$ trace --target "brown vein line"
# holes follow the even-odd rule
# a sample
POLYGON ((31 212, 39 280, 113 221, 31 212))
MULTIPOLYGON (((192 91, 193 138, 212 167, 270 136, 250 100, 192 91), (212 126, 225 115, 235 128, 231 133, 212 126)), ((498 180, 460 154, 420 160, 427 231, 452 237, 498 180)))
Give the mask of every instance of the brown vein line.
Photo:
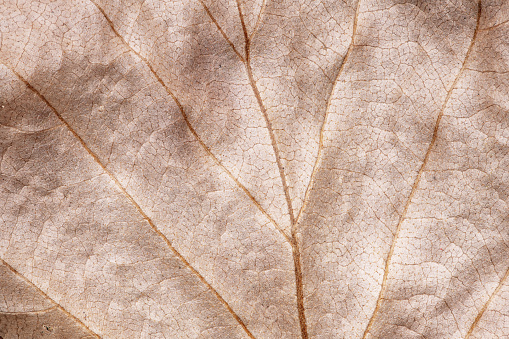
POLYGON ((226 308, 242 327, 251 338, 254 338, 241 319, 224 299, 206 280, 174 247, 164 234, 159 230, 148 215, 144 212, 140 206, 128 192, 114 175, 106 167, 100 160, 97 155, 93 152, 79 135, 42 94, 18 73, 11 69, 27 87, 33 91, 41 100, 45 102, 58 118, 76 138, 82 146, 104 171, 116 185, 125 196, 134 206, 141 215, 148 223, 156 234, 160 236, 174 254, 177 257, 189 268, 216 297, 226 308))
POLYGON ((509 23, 509 20, 505 20, 507 21, 504 21, 498 24, 484 28, 480 29, 480 31, 488 31, 499 27, 505 25, 509 23))
POLYGON ((305 315, 304 298, 303 285, 302 270, 300 249, 298 245, 297 239, 295 234, 292 234, 292 251, 294 263, 295 271, 296 294, 297 302, 297 307, 299 318, 299 322, 301 331, 301 335, 302 339, 308 339, 307 324, 305 315))
POLYGON ((158 74, 148 60, 142 55, 131 47, 119 33, 114 26, 113 22, 109 18, 105 12, 94 0, 90 0, 99 10, 107 21, 112 30, 116 35, 129 49, 133 53, 143 61, 149 69, 152 74, 165 90, 172 98, 178 107, 185 122, 190 131, 206 152, 213 160, 235 183, 251 200, 254 204, 269 220, 273 225, 283 236, 291 244, 291 240, 290 238, 279 225, 261 205, 245 186, 220 162, 201 138, 193 127, 188 118, 187 114, 186 114, 182 105, 178 99, 158 74))
POLYGON ((241 7, 240 0, 237 0, 237 5, 245 39, 246 69, 250 83, 265 121, 270 137, 276 161, 279 171, 287 204, 291 225, 291 240, 292 252, 294 263, 296 290, 297 307, 302 339, 308 339, 307 327, 305 314, 302 277, 302 269, 300 251, 295 231, 295 219, 288 187, 277 144, 276 138, 274 134, 272 125, 253 76, 250 61, 250 42, 249 37, 244 20, 241 7))
MULTIPOLYGON (((249 80, 255 94, 258 103, 264 116, 266 122, 270 125, 270 122, 267 117, 265 108, 262 101, 258 90, 252 76, 252 72, 250 72, 250 63, 240 55, 221 28, 207 7, 202 0, 199 0, 209 16, 223 36, 232 47, 234 51, 245 65, 249 80)), ((239 182, 239 186, 241 186, 259 208, 271 221, 282 234, 291 245, 293 241, 279 226, 276 222, 263 208, 256 200, 252 194, 239 182)), ((240 17, 246 43, 246 59, 249 54, 249 40, 246 29, 239 2, 237 1, 239 8, 240 17)), ((271 127, 268 132, 271 136, 272 145, 274 148, 275 142, 275 138, 271 127)), ((285 190, 285 196, 287 203, 290 201, 291 206, 291 201, 289 198, 288 190, 285 190)), ((188 126, 198 139, 199 137, 194 131, 189 122, 188 126)), ((279 161, 278 166, 279 172, 281 177, 281 165, 279 161)), ((293 212, 290 208, 290 217, 293 221, 293 212)), ((225 168, 218 162, 221 167, 229 174, 228 170, 225 168)), ((232 179, 238 182, 238 181, 231 174, 232 179)), ((208 148, 203 142, 203 146, 208 150, 208 148)), ((287 182, 283 180, 283 187, 287 182)), ((185 116, 186 122, 188 122, 187 118, 185 116)), ((276 161, 279 160, 276 156, 276 161)), ((208 151, 213 157, 212 153, 208 151)), ((284 179, 284 174, 282 178, 284 179)))
POLYGON ((456 329, 457 327, 458 331, 460 331, 460 327, 456 317, 453 311, 453 309, 452 309, 447 301, 447 300, 444 299, 444 302, 446 306, 449 310, 451 312, 451 316, 452 315, 456 325, 456 329))
POLYGON ((472 334, 475 328, 481 319, 483 315, 492 301, 495 295, 497 295, 500 290, 509 276, 509 268, 508 268, 505 273, 503 277, 500 281, 498 285, 480 311, 476 317, 474 321, 470 327, 464 339, 468 339, 472 334))
POLYGON ((31 131, 25 131, 11 126, 3 125, 0 124, 0 127, 3 127, 17 133, 29 135, 40 133, 43 133, 57 129, 61 127, 62 127, 62 125, 58 125, 48 128, 39 130, 31 131))
POLYGON ((380 292, 374 310, 363 335, 363 339, 366 338, 375 320, 384 298, 387 285, 387 279, 392 256, 394 252, 401 228, 412 199, 416 191, 432 150, 436 142, 440 122, 443 116, 446 107, 454 89, 462 74, 466 66, 468 60, 471 53, 479 30, 479 26, 482 8, 481 1, 479 1, 476 25, 470 44, 465 56, 462 66, 448 92, 438 115, 435 125, 431 141, 429 145, 424 158, 414 182, 409 196, 407 200, 402 213, 399 219, 395 234, 392 241, 390 250, 386 259, 383 278, 380 292))
POLYGON ((4 312, 0 311, 0 315, 30 315, 41 314, 46 313, 55 309, 59 309, 58 305, 41 310, 35 311, 31 311, 21 312, 23 311, 15 312, 4 312))
POLYGON ((357 29, 358 15, 360 4, 360 0, 358 0, 355 12, 352 34, 352 38, 347 51, 341 63, 340 68, 337 74, 335 79, 329 96, 327 101, 325 115, 320 131, 318 152, 309 182, 305 192, 303 204, 302 205, 297 216, 296 223, 298 223, 307 204, 309 199, 309 195, 316 175, 321 164, 322 159, 323 155, 324 133, 326 125, 327 120, 329 115, 329 110, 332 99, 332 95, 335 89, 339 79, 344 69, 346 63, 354 47, 354 40, 356 33, 357 29))
POLYGON ((252 41, 258 30, 260 23, 261 25, 262 18, 266 8, 266 0, 263 0, 263 2, 260 11, 258 15, 257 20, 253 29, 250 36, 249 37, 250 41, 252 41))
POLYGON ((301 325, 301 331, 303 339, 307 339, 308 337, 305 315, 303 286, 302 277, 302 269, 300 259, 300 252, 296 237, 296 230, 297 224, 308 202, 310 191, 322 159, 324 134, 326 123, 328 116, 332 95, 339 78, 343 71, 346 63, 354 47, 354 39, 357 28, 358 15, 360 4, 360 0, 359 0, 356 7, 353 25, 352 38, 346 54, 341 63, 341 65, 331 90, 327 103, 325 116, 320 130, 319 149, 308 185, 305 192, 304 201, 300 209, 294 224, 292 224, 292 238, 294 241, 294 260, 296 280, 299 317, 301 325))
POLYGON ((237 50, 234 45, 220 26, 213 15, 212 14, 209 9, 203 1, 204 0, 198 0, 202 5, 210 18, 216 26, 219 31, 223 37, 231 47, 233 50, 243 63, 245 63, 245 59, 244 58, 237 50))
POLYGON ((34 288, 44 297, 56 306, 51 308, 57 308, 65 314, 76 322, 80 326, 88 332, 93 336, 97 338, 102 338, 88 327, 79 319, 73 315, 64 308, 58 303, 51 298, 44 292, 38 287, 4 260, 0 258, 0 263, 6 266, 11 272, 19 277, 28 284, 34 288))
POLYGON ((244 35, 245 39, 246 69, 250 83, 265 121, 270 137, 276 161, 279 171, 287 204, 291 224, 294 225, 295 220, 293 212, 291 200, 282 162, 274 132, 266 109, 261 98, 261 96, 253 76, 250 64, 250 53, 249 55, 250 42, 241 9, 240 0, 237 0, 237 4, 244 35))

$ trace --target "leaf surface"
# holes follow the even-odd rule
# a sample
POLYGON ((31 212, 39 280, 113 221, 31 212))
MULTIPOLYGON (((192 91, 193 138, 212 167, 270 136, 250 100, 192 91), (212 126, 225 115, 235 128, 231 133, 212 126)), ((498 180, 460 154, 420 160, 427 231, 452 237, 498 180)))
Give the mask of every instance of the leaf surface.
POLYGON ((509 4, 495 0, 420 1, 398 0, 370 1, 221 0, 163 1, 114 0, 6 1, 0 4, 0 328, 1 338, 504 338, 509 335, 509 224, 508 213, 509 185, 509 4))

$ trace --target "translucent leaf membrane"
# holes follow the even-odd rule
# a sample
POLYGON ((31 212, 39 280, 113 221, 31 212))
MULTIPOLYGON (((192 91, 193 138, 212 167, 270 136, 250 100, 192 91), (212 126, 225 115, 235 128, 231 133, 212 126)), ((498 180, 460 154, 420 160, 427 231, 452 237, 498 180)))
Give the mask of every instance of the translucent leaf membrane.
POLYGON ((501 0, 412 1, 408 0, 315 1, 293 0, 114 0, 40 1, 8 0, 0 3, 0 338, 363 338, 498 339, 507 337, 509 316, 508 180, 509 4, 501 0))

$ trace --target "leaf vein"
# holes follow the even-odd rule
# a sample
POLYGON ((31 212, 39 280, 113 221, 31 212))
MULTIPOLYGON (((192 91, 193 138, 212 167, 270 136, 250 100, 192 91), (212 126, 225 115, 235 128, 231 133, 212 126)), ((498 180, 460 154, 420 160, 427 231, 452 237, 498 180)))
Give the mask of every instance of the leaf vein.
POLYGON ((477 315, 469 329, 465 337, 465 339, 469 339, 477 325, 483 316, 488 307, 494 298, 498 293, 506 281, 509 276, 509 268, 508 268, 497 286, 477 315))
POLYGON ((324 119, 320 131, 318 151, 313 168, 312 173, 305 192, 303 204, 302 205, 297 216, 296 223, 298 223, 305 209, 309 200, 310 191, 311 191, 315 177, 321 164, 323 153, 324 135, 327 119, 329 114, 329 110, 332 99, 332 95, 335 89, 339 79, 343 71, 347 61, 354 47, 354 39, 356 34, 358 18, 358 14, 360 5, 360 0, 359 0, 355 11, 351 41, 347 51, 342 61, 328 97, 324 119))
POLYGON ((93 336, 100 339, 101 337, 93 331, 87 326, 79 319, 68 311, 61 305, 55 301, 51 298, 37 286, 4 260, 0 257, 0 264, 2 264, 10 270, 14 274, 20 278, 28 284, 34 288, 45 298, 51 302, 54 306, 44 310, 33 312, 2 312, 2 314, 28 314, 26 313, 35 314, 45 312, 57 308, 67 315, 69 317, 73 319, 77 324, 88 332, 93 336))
POLYGON ((432 150, 437 140, 439 126, 446 107, 454 89, 467 65, 467 62, 472 51, 479 29, 482 7, 481 0, 479 0, 478 4, 477 19, 476 24, 471 41, 464 58, 462 66, 448 92, 437 117, 431 140, 426 152, 422 163, 417 174, 411 189, 410 193, 398 222, 395 234, 393 238, 389 252, 385 261, 384 275, 383 275, 381 287, 375 308, 365 330, 362 339, 366 338, 378 314, 382 303, 385 298, 385 294, 387 287, 387 280, 392 258, 397 242, 403 221, 406 219, 406 214, 419 185, 422 175, 427 164, 432 150))
MULTIPOLYGON (((199 0, 209 16, 227 42, 229 43, 233 50, 244 64, 246 68, 246 72, 251 86, 263 116, 266 122, 274 151, 282 183, 286 201, 289 208, 289 212, 291 224, 294 225, 293 211, 291 207, 291 201, 279 154, 272 127, 258 89, 254 80, 249 60, 249 53, 250 41, 245 24, 239 1, 237 3, 240 18, 245 40, 245 49, 246 59, 238 52, 233 44, 228 38, 208 8, 202 0, 199 0)), ((253 201, 259 208, 271 221, 289 243, 293 246, 293 240, 280 227, 276 222, 257 201, 251 193, 234 177, 229 172, 225 167, 220 164, 221 167, 231 176, 253 201)), ((191 130, 196 136, 210 155, 215 157, 205 144, 205 143, 200 140, 196 132, 190 127, 191 130)), ((189 127, 190 124, 186 116, 184 117, 189 127)), ((184 114, 183 109, 181 109, 183 115, 184 114)), ((218 163, 220 162, 216 159, 218 163)))
POLYGON ((115 34, 129 49, 133 53, 143 61, 149 69, 152 74, 170 96, 178 107, 185 122, 190 131, 205 151, 212 159, 235 183, 250 199, 254 204, 269 220, 273 225, 283 236, 289 243, 291 241, 289 237, 282 229, 272 216, 266 211, 251 193, 218 159, 212 152, 198 134, 190 122, 187 115, 184 110, 183 106, 175 95, 166 84, 155 70, 149 61, 144 56, 129 45, 116 29, 113 23, 109 18, 104 10, 95 1, 90 0, 98 9, 104 17, 115 34))
POLYGON ((244 20, 241 7, 240 0, 236 1, 245 39, 245 48, 246 60, 245 65, 247 74, 252 88, 260 108, 260 110, 265 120, 267 129, 270 137, 275 159, 279 172, 287 205, 291 226, 291 238, 290 243, 292 247, 292 254, 294 263, 295 281, 296 290, 297 308, 302 339, 308 339, 307 326, 305 314, 301 257, 300 251, 296 235, 296 220, 293 211, 292 203, 282 161, 273 127, 262 99, 258 88, 254 79, 250 62, 250 40, 244 20))
POLYGON ((124 195, 134 206, 141 215, 148 223, 156 234, 162 238, 166 244, 174 254, 178 258, 190 269, 192 273, 196 275, 199 279, 215 296, 225 307, 251 338, 254 338, 242 320, 234 311, 226 301, 206 280, 174 247, 165 235, 160 231, 147 214, 143 211, 141 207, 127 191, 119 181, 113 174, 100 160, 97 155, 93 152, 79 135, 45 97, 17 72, 11 69, 11 71, 49 107, 59 119, 77 139, 83 147, 110 178, 124 195))
POLYGON ((222 36, 231 47, 235 53, 240 59, 243 63, 245 63, 245 59, 244 58, 238 51, 235 46, 228 37, 215 18, 210 11, 210 10, 203 1, 204 0, 198 0, 204 8, 206 12, 217 28, 222 36))
POLYGON ((260 11, 258 14, 257 20, 249 38, 252 41, 254 37, 258 31, 260 25, 264 14, 266 9, 266 0, 263 0, 262 7, 261 5, 260 11))

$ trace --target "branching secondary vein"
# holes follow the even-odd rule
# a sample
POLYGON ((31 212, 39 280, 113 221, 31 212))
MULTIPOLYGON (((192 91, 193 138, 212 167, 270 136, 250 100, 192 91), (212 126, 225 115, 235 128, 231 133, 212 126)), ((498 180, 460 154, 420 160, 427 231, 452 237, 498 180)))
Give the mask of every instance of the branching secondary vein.
POLYGON ((306 206, 309 199, 309 195, 316 175, 320 166, 323 153, 324 133, 329 113, 329 110, 332 96, 337 84, 340 77, 343 72, 344 68, 354 46, 354 41, 357 29, 358 13, 359 12, 360 0, 359 0, 355 11, 351 41, 346 54, 343 59, 341 63, 340 68, 337 74, 329 95, 327 102, 324 119, 320 131, 318 152, 317 154, 310 179, 304 195, 304 200, 296 219, 296 224, 298 223, 306 206))
POLYGON ((70 318, 72 319, 80 326, 88 332, 94 337, 100 339, 101 337, 84 324, 81 320, 74 316, 58 303, 48 296, 48 295, 35 285, 23 275, 10 265, 4 260, 0 258, 0 264, 2 264, 10 270, 14 274, 19 277, 29 285, 36 289, 41 295, 55 305, 55 306, 47 309, 35 312, 24 312, 21 314, 33 313, 31 314, 41 313, 45 311, 49 311, 53 309, 58 309, 64 313, 70 318))
POLYGON ((496 296, 507 280, 509 276, 509 268, 508 268, 505 273, 503 277, 500 281, 498 285, 490 296, 489 298, 483 306, 470 327, 465 338, 465 339, 469 339, 488 307, 494 298, 496 296))
POLYGON ((96 162, 111 179, 125 196, 134 206, 141 215, 148 223, 156 234, 161 237, 176 257, 178 257, 191 272, 196 275, 199 279, 216 297, 226 308, 246 332, 250 338, 254 338, 240 317, 235 313, 231 307, 226 301, 206 280, 174 247, 165 235, 160 231, 147 214, 143 211, 141 207, 127 191, 125 188, 108 168, 103 164, 99 158, 88 146, 81 137, 46 98, 25 79, 15 71, 11 69, 11 71, 51 109, 57 117, 77 139, 83 147, 96 162))
POLYGON ((273 128, 256 83, 253 76, 250 61, 250 41, 241 7, 240 0, 236 0, 245 40, 245 49, 246 59, 245 63, 246 69, 250 83, 260 108, 260 110, 266 122, 266 126, 270 136, 275 158, 279 172, 286 200, 291 226, 291 242, 294 265, 296 290, 297 308, 302 339, 308 339, 307 326, 305 314, 301 259, 300 251, 296 235, 295 228, 296 222, 293 210, 292 203, 287 182, 286 177, 282 163, 277 141, 274 133, 273 128))
POLYGON ((431 141, 428 147, 422 163, 412 186, 410 194, 407 200, 402 213, 399 219, 395 234, 392 241, 391 247, 387 256, 385 263, 384 273, 381 287, 374 311, 363 334, 363 339, 366 338, 377 316, 384 298, 387 287, 387 280, 392 258, 398 239, 402 224, 406 217, 406 214, 419 185, 421 178, 429 159, 431 152, 435 145, 437 139, 439 126, 448 102, 457 83, 465 69, 470 55, 474 46, 479 29, 482 7, 481 1, 479 1, 478 6, 477 18, 476 25, 471 42, 465 56, 462 66, 455 79, 448 91, 440 111, 437 117, 431 141))

